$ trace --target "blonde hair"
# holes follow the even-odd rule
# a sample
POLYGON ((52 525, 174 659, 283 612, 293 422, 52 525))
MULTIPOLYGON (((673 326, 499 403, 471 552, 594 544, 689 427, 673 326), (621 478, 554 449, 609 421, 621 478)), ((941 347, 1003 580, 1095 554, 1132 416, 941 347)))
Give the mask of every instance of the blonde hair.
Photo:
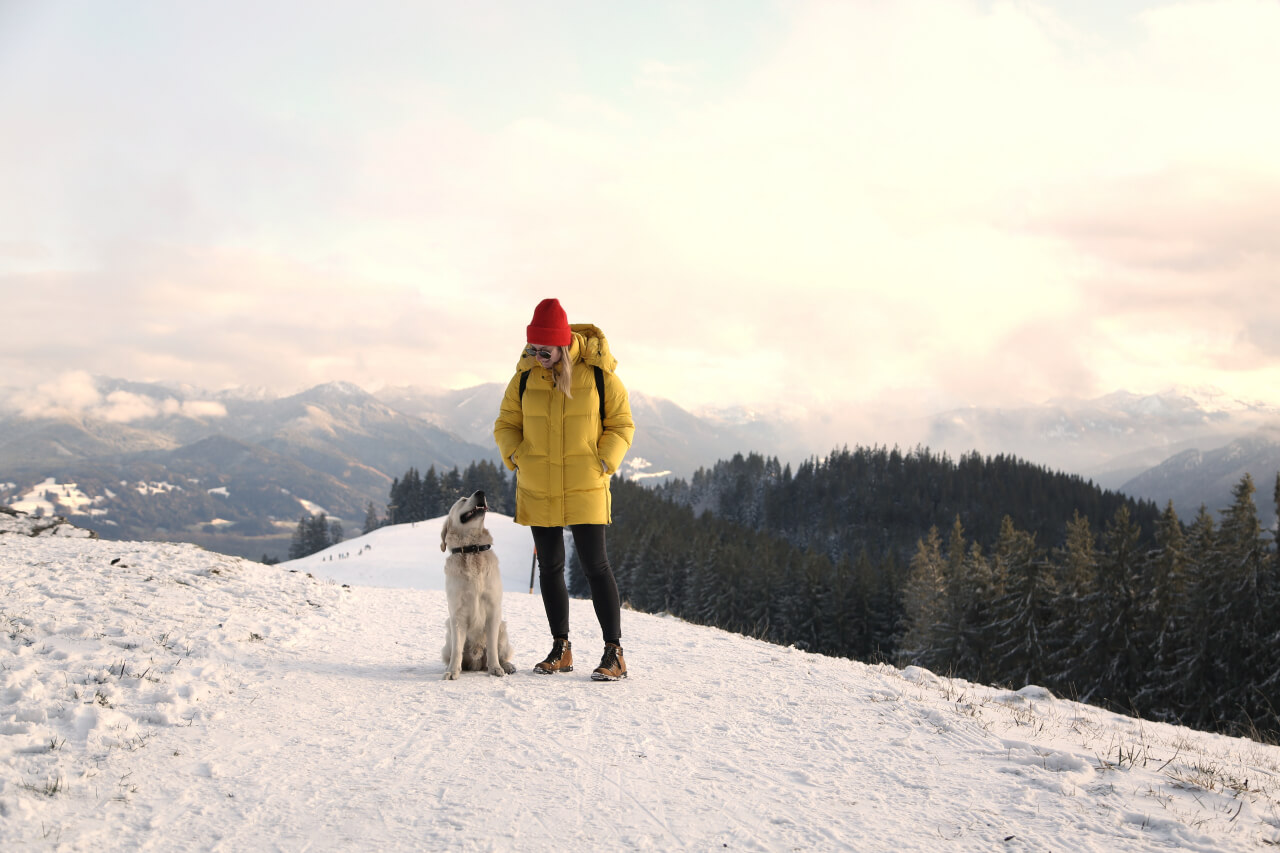
POLYGON ((561 369, 555 374, 556 378, 556 387, 568 398, 572 398, 571 388, 572 378, 572 361, 569 354, 569 347, 561 347, 561 356, 560 363, 561 369))

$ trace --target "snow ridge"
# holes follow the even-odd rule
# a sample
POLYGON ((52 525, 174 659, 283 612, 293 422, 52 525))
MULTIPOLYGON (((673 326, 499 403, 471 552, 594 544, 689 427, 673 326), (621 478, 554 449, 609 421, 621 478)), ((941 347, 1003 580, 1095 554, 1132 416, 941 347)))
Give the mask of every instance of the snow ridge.
MULTIPOLYGON (((0 535, 0 837, 2 849, 133 850, 596 850, 601 849, 1106 850, 1251 850, 1280 842, 1280 748, 1121 717, 1028 686, 1015 692, 938 677, 922 669, 873 666, 783 648, 667 617, 624 612, 623 630, 631 679, 611 685, 589 680, 598 633, 589 601, 571 602, 578 667, 571 675, 535 676, 528 670, 549 648, 540 597, 508 590, 503 606, 520 671, 503 679, 476 672, 445 683, 440 651, 447 604, 440 590, 353 586, 287 565, 268 567, 182 545, 0 535)), ((373 550, 361 538, 339 546, 369 563, 402 535, 428 578, 444 559, 422 524, 382 530, 373 550)), ((502 537, 499 559, 528 570, 524 538, 502 537)))

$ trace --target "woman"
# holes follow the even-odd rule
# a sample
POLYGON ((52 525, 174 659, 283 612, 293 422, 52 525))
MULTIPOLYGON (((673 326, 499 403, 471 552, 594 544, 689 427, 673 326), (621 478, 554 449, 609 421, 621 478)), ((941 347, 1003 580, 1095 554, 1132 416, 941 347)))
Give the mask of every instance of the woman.
POLYGON ((605 548, 605 526, 611 522, 609 482, 631 444, 634 430, 626 389, 613 371, 617 363, 601 330, 590 324, 571 325, 557 299, 545 299, 537 305, 527 332, 527 344, 505 393, 493 433, 506 466, 517 474, 516 522, 531 527, 540 573, 540 586, 553 640, 552 652, 533 669, 544 674, 573 671, 573 660, 569 632, 569 598, 564 576, 565 560, 563 526, 568 526, 589 585, 606 646, 600 664, 592 674, 592 679, 614 681, 627 676, 621 643, 619 594, 605 548))

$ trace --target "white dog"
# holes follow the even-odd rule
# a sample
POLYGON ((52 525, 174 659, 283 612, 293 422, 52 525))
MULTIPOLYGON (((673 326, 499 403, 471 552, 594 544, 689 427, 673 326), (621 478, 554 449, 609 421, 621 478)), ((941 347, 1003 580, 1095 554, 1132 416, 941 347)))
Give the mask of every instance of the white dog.
POLYGON ((491 550, 493 538, 483 525, 487 506, 483 490, 456 501, 446 517, 441 533, 441 550, 449 552, 445 562, 445 586, 449 611, 442 657, 447 666, 444 680, 456 680, 462 670, 472 671, 487 670, 491 675, 500 676, 514 672, 506 625, 501 612, 502 585, 497 555, 491 550))

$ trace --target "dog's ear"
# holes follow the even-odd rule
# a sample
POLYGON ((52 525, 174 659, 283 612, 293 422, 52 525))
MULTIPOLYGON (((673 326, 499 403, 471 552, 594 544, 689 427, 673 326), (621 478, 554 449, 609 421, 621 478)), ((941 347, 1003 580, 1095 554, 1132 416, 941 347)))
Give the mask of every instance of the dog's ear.
POLYGON ((443 552, 447 550, 446 539, 451 529, 452 523, 452 516, 451 514, 445 518, 445 519, 441 529, 441 539, 440 550, 443 552))

